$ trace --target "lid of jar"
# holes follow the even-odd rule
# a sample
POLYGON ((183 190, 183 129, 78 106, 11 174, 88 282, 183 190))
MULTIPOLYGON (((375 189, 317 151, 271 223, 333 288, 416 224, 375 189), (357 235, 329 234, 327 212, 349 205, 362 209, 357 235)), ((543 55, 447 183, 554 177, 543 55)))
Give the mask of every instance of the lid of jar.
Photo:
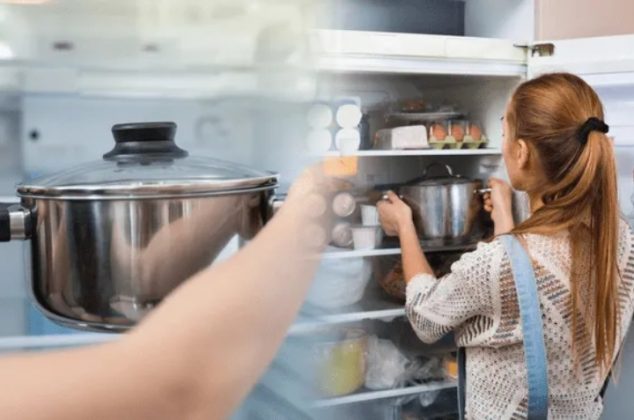
POLYGON ((115 141, 115 147, 100 160, 86 163, 54 174, 33 179, 18 186, 18 194, 23 197, 66 199, 122 199, 220 195, 270 189, 277 187, 278 174, 256 170, 245 166, 211 158, 189 156, 188 152, 178 147, 174 141, 177 125, 172 122, 121 123, 113 126, 112 131, 115 141))

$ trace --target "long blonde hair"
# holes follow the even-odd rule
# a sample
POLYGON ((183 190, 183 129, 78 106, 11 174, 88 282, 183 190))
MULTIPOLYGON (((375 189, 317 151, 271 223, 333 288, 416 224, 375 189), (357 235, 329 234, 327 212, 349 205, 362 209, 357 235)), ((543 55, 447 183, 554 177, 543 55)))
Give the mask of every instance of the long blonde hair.
POLYGON ((527 220, 515 227, 512 233, 550 233, 566 229, 570 231, 572 242, 571 296, 573 349, 578 361, 578 350, 584 338, 593 338, 596 364, 603 373, 610 369, 618 339, 619 323, 618 308, 618 280, 617 249, 619 216, 618 211, 615 159, 610 139, 600 130, 589 131, 585 145, 579 130, 590 117, 604 120, 603 106, 596 92, 581 78, 568 73, 552 73, 525 82, 516 89, 511 99, 506 116, 509 128, 508 139, 523 139, 533 147, 549 181, 542 193, 543 206, 535 211, 527 220), (588 261, 582 261, 584 251, 582 237, 584 229, 590 237, 588 261), (583 305, 579 292, 586 293, 590 290, 590 305, 583 305), (580 328, 582 312, 586 328, 580 328), (591 268, 584 273, 578 269, 582 266, 591 268))

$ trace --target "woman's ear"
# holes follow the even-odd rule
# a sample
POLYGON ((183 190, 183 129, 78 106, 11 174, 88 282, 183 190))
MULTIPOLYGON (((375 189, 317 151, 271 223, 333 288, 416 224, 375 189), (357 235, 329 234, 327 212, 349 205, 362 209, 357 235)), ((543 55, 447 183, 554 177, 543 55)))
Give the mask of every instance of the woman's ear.
POLYGON ((517 161, 518 169, 527 169, 529 165, 530 159, 531 149, 528 143, 522 139, 518 139, 516 143, 517 144, 515 156, 517 161))

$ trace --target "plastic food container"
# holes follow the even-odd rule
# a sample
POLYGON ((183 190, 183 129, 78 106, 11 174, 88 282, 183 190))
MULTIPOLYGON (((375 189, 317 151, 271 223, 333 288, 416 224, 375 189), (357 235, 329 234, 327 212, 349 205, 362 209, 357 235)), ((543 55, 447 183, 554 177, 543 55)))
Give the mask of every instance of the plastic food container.
POLYGON ((383 129, 378 130, 375 134, 374 141, 374 148, 379 149, 393 150, 406 149, 416 149, 427 148, 429 147, 427 135, 427 128, 423 125, 413 125, 409 126, 405 126, 383 129))
POLYGON ((325 336, 323 341, 315 343, 315 350, 317 358, 316 369, 317 383, 319 391, 326 396, 333 397, 349 394, 361 388, 365 382, 366 364, 367 338, 366 332, 361 329, 349 329, 347 330, 336 330, 325 336))
POLYGON ((353 243, 354 249, 359 250, 370 249, 374 249, 378 247, 382 240, 383 232, 380 226, 353 226, 352 229, 353 243))
POLYGON ((338 107, 335 118, 338 125, 343 128, 357 128, 362 118, 362 112, 360 107, 356 104, 345 104, 338 107))
POLYGON ((335 142, 336 148, 344 154, 351 154, 360 149, 361 142, 361 138, 360 131, 356 128, 341 128, 335 135, 335 142))

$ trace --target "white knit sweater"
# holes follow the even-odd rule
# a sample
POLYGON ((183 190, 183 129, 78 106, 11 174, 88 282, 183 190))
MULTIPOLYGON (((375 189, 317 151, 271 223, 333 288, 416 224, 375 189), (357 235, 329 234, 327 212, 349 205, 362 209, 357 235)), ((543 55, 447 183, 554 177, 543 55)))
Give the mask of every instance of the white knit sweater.
MULTIPOLYGON (((470 419, 526 419, 527 397, 527 386, 522 333, 514 281, 509 260, 501 243, 495 240, 489 243, 481 243, 474 252, 465 254, 452 267, 451 273, 439 279, 425 274, 416 275, 408 284, 406 307, 409 320, 420 339, 426 342, 433 342, 451 330, 455 332, 457 345, 467 347, 466 417, 470 419)), ((571 311, 569 307, 571 274, 570 241, 567 232, 549 236, 528 234, 524 236, 534 266, 543 318, 548 361, 549 395, 549 419, 598 419, 602 410, 602 403, 599 393, 605 378, 595 366, 592 340, 588 334, 581 345, 579 368, 574 369, 571 334, 571 311)), ((623 279, 619 286, 620 336, 622 341, 631 321, 634 308, 634 235, 625 222, 621 221, 618 254, 619 269, 623 279)), ((591 258, 582 258, 586 265, 591 258)))

